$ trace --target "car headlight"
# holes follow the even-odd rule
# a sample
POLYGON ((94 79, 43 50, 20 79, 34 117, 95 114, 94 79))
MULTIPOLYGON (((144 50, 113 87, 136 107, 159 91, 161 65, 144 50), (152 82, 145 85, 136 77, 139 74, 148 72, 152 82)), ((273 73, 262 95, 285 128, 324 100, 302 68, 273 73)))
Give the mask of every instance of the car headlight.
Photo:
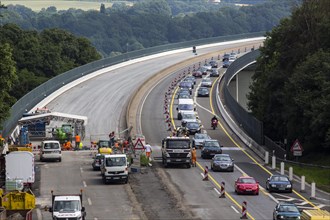
POLYGON ((276 185, 275 184, 271 184, 272 187, 276 187, 276 185))
POLYGON ((191 153, 190 151, 187 155, 187 157, 191 157, 191 153))
POLYGON ((288 183, 287 188, 291 188, 292 186, 293 185, 289 184, 288 183))
POLYGON ((297 216, 297 219, 300 219, 300 216, 297 216))
POLYGON ((167 151, 166 153, 166 157, 170 157, 169 153, 167 151))
POLYGON ((280 214, 279 218, 284 219, 284 216, 281 216, 280 214))

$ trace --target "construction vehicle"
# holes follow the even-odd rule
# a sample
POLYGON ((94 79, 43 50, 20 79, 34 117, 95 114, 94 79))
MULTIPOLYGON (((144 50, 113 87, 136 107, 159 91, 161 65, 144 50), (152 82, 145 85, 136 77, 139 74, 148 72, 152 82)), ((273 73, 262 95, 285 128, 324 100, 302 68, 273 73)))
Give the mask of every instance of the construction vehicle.
POLYGON ((188 169, 189 168, 191 167, 191 140, 187 137, 168 137, 162 140, 162 162, 166 168, 169 164, 179 165, 186 165, 188 169))
POLYGON ((301 213, 301 220, 329 220, 330 218, 330 213, 326 210, 303 210, 301 213))
POLYGON ((1 188, 0 191, 0 200, 1 202, 0 207, 1 205, 0 214, 0 219, 19 219, 32 220, 32 212, 35 207, 35 197, 31 190, 30 190, 23 192, 15 190, 10 192, 5 193, 1 188))
POLYGON ((56 194, 58 195, 53 194, 53 191, 51 191, 52 201, 52 207, 49 208, 49 212, 53 213, 52 214, 52 219, 63 220, 70 219, 85 220, 86 214, 85 207, 82 206, 82 191, 81 189, 80 194, 56 194))
POLYGON ((31 188, 31 187, 35 180, 34 159, 34 157, 33 153, 26 151, 15 151, 9 153, 5 156, 6 178, 6 189, 8 189, 7 183, 18 181, 22 183, 25 189, 26 188, 31 188))
POLYGON ((98 153, 103 154, 111 154, 112 152, 111 145, 110 147, 110 142, 107 140, 100 140, 97 142, 98 152, 98 153))
POLYGON ((57 140, 62 144, 68 141, 72 142, 74 133, 74 130, 71 124, 62 124, 60 128, 56 128, 53 133, 53 137, 57 140))

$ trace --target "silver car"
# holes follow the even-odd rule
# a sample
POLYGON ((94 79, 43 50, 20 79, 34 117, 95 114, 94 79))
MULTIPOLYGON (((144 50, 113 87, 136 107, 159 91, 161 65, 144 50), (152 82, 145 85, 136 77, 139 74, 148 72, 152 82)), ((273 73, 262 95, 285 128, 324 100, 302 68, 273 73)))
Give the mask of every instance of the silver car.
POLYGON ((212 86, 212 82, 210 78, 204 78, 201 83, 201 87, 211 87, 212 86))
POLYGON ((208 134, 204 133, 196 133, 193 138, 192 143, 193 141, 193 147, 197 148, 201 148, 203 146, 203 142, 206 140, 210 140, 211 138, 208 134))
POLYGON ((228 171, 233 172, 234 170, 234 160, 227 154, 217 154, 212 158, 211 165, 211 170, 214 171, 228 171))

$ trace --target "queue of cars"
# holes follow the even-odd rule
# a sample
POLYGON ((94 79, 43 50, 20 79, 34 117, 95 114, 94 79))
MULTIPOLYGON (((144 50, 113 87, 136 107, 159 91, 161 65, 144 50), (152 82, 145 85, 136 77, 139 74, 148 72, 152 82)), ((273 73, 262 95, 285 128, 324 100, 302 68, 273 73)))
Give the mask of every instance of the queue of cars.
MULTIPOLYGON (((198 118, 195 112, 182 114, 182 122, 184 121, 190 135, 194 135, 192 138, 192 146, 200 150, 202 160, 203 159, 210 159, 210 167, 213 172, 219 171, 234 172, 235 168, 234 159, 228 154, 223 153, 222 150, 223 146, 220 145, 219 140, 212 139, 206 132, 202 132, 200 127, 198 118)), ((218 77, 219 73, 217 69, 218 65, 217 61, 211 61, 206 65, 193 72, 193 76, 189 76, 189 79, 185 79, 184 81, 190 81, 196 83, 196 78, 201 77, 202 78, 200 86, 197 90, 197 97, 209 97, 210 89, 213 86, 210 77, 218 77), (210 75, 203 78, 203 75, 207 75, 207 71, 210 75)), ((260 189, 259 181, 253 177, 244 175, 237 178, 234 184, 234 190, 237 195, 246 194, 255 195, 259 195, 260 189)), ((292 183, 286 175, 271 175, 266 181, 266 189, 270 192, 280 192, 292 193, 292 183)), ((279 202, 276 206, 273 212, 273 219, 300 219, 300 212, 296 205, 288 202, 279 202)), ((238 57, 236 53, 225 54, 223 58, 223 67, 226 68, 238 57)))

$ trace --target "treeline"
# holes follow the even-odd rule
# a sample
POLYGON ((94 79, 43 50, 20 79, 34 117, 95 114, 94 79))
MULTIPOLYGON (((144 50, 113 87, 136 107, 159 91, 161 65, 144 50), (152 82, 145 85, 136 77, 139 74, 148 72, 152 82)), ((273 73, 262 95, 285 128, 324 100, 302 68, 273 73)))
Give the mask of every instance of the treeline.
POLYGON ((257 61, 258 66, 257 71, 253 78, 254 81, 251 87, 252 91, 249 95, 249 106, 255 116, 264 122, 265 133, 274 140, 282 140, 287 139, 290 145, 297 137, 302 144, 306 153, 316 152, 329 153, 330 145, 330 39, 329 35, 330 31, 330 5, 328 0, 305 0, 302 6, 294 10, 291 17, 283 20, 277 27, 267 34, 267 39, 261 51, 261 56, 257 61))
POLYGON ((248 7, 229 7, 227 3, 216 4, 212 4, 207 1, 200 0, 192 1, 184 1, 146 0, 135 2, 131 8, 123 3, 114 3, 111 8, 105 8, 105 6, 100 4, 100 11, 84 11, 77 9, 72 9, 63 11, 59 11, 53 6, 39 12, 35 12, 23 6, 17 6, 8 5, 8 9, 2 12, 1 23, 14 23, 26 30, 35 30, 40 31, 46 29, 55 27, 69 31, 75 35, 87 37, 97 49, 104 57, 117 55, 126 52, 164 44, 193 40, 197 39, 253 32, 268 31, 278 24, 281 18, 289 16, 292 4, 298 1, 282 0, 270 1, 259 5, 248 7))
POLYGON ((0 124, 8 115, 10 107, 21 97, 34 88, 51 78, 57 75, 74 68, 91 62, 100 59, 101 55, 97 51, 91 44, 89 40, 81 37, 77 37, 66 31, 58 29, 48 29, 41 32, 33 31, 27 31, 23 30, 14 24, 7 24, 0 27, 0 118, 0 124))

